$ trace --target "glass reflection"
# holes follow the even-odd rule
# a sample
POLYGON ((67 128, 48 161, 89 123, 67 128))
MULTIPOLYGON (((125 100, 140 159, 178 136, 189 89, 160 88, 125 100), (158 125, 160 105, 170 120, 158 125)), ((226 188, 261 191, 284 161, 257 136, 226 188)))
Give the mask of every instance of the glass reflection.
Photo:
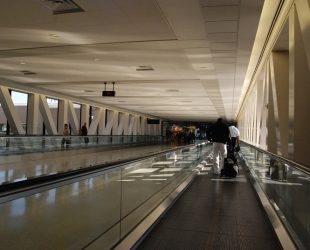
POLYGON ((287 228, 294 237, 300 249, 310 249, 310 215, 309 211, 310 197, 310 189, 309 176, 290 165, 274 157, 259 151, 252 147, 242 144, 241 149, 242 156, 243 155, 252 175, 260 185, 285 225, 287 225, 287 228))
POLYGON ((25 198, 22 198, 14 200, 11 202, 11 207, 10 205, 11 211, 11 216, 15 217, 16 216, 21 216, 25 214, 26 208, 26 203, 25 198))

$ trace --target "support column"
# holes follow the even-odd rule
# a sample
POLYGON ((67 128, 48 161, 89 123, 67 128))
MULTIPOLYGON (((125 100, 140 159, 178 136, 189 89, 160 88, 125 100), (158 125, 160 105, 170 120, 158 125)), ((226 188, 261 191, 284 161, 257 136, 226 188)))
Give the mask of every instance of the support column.
MULTIPOLYGON (((41 95, 39 95, 39 107, 44 123, 48 134, 51 135, 57 135, 57 130, 49 107, 45 96, 41 95)), ((62 135, 62 132, 63 128, 62 128, 61 133, 62 135)))
POLYGON ((141 117, 140 125, 141 131, 140 135, 141 134, 142 135, 146 135, 147 133, 147 127, 146 118, 145 117, 141 117))
POLYGON ((27 124, 27 134, 30 135, 37 135, 38 133, 38 126, 39 108, 39 95, 37 94, 28 93, 28 105, 27 124))
POLYGON ((103 109, 102 112, 99 122, 98 127, 98 134, 101 135, 105 135, 106 123, 106 109, 103 109))
POLYGON ((21 135, 26 133, 22 127, 21 122, 18 116, 13 102, 11 97, 9 93, 9 89, 6 87, 0 86, 0 100, 3 110, 8 121, 12 130, 13 134, 21 135))
POLYGON ((99 122, 103 112, 103 109, 101 108, 96 108, 96 109, 93 120, 92 121, 89 127, 88 134, 91 135, 97 135, 97 130, 99 122))
POLYGON ((310 80, 309 62, 307 59, 307 54, 304 46, 309 46, 309 44, 304 44, 302 31, 301 30, 299 21, 295 9, 292 9, 289 18, 289 75, 289 148, 289 157, 296 162, 310 166, 309 150, 310 146, 310 136, 309 129, 310 119, 309 114, 310 100, 309 96, 310 90, 310 80))
POLYGON ((119 112, 115 111, 114 110, 115 114, 113 126, 113 127, 112 131, 113 135, 121 135, 123 131, 123 124, 124 126, 123 121, 124 123, 123 118, 123 114, 119 112))
POLYGON ((140 116, 136 116, 132 119, 134 119, 133 131, 133 135, 141 135, 141 127, 140 116))
POLYGON ((125 135, 129 135, 129 114, 125 113, 123 115, 123 122, 122 120, 123 124, 123 134, 125 135))
POLYGON ((128 135, 133 135, 135 122, 135 117, 131 115, 129 115, 129 122, 128 135))
POLYGON ((81 107, 81 124, 84 124, 86 121, 86 126, 89 127, 89 115, 90 109, 89 105, 85 104, 82 104, 81 107))
POLYGON ((58 103, 58 134, 60 135, 64 134, 63 133, 64 124, 68 124, 68 101, 66 100, 59 100, 58 103))
POLYGON ((277 154, 288 157, 288 103, 289 69, 289 56, 288 52, 273 52, 271 58, 270 64, 271 68, 271 80, 274 112, 276 127, 277 150, 277 154))
POLYGON ((265 66, 264 82, 263 86, 263 98, 262 113, 260 129, 260 133, 259 144, 262 149, 267 150, 267 139, 268 133, 267 126, 268 108, 268 89, 267 70, 265 66))
POLYGON ((73 135, 79 135, 80 133, 80 129, 79 124, 75 111, 73 104, 70 100, 68 103, 68 113, 69 121, 71 126, 71 130, 73 135))
POLYGON ((268 132, 267 143, 267 150, 273 153, 277 154, 277 147, 276 128, 276 123, 274 113, 275 115, 275 109, 273 99, 272 90, 272 86, 270 77, 270 65, 268 61, 267 66, 267 72, 268 92, 268 113, 267 128, 268 132))

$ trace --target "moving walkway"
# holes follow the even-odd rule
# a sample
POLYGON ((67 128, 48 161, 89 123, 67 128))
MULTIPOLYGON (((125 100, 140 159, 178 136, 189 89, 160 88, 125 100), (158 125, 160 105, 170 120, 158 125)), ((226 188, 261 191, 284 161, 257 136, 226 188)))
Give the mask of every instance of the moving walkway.
POLYGON ((227 179, 212 175, 211 171, 212 159, 212 148, 210 144, 189 146, 100 170, 100 169, 57 182, 1 197, 0 202, 1 219, 0 224, 1 232, 0 236, 3 249, 108 249, 112 248, 119 249, 139 248, 144 249, 190 249, 309 249, 309 243, 309 174, 305 168, 243 143, 239 157, 239 164, 241 171, 236 179, 227 179))

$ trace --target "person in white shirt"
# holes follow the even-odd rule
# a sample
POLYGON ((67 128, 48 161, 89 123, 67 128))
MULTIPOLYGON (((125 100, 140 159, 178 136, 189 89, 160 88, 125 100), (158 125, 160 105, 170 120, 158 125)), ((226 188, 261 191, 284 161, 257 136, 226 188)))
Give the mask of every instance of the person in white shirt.
POLYGON ((236 141, 239 145, 239 139, 240 133, 238 129, 238 128, 233 125, 232 125, 230 126, 229 127, 230 134, 231 140, 231 144, 233 149, 235 149, 236 143, 236 141))

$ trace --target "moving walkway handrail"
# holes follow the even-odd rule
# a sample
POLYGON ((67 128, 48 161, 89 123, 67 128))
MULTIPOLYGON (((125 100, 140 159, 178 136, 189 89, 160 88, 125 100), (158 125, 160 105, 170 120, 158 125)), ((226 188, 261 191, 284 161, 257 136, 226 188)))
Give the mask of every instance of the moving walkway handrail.
POLYGON ((270 155, 274 158, 286 164, 289 164, 290 166, 295 168, 304 173, 308 175, 310 175, 310 167, 305 166, 288 159, 282 156, 280 156, 269 151, 261 149, 261 148, 255 146, 244 141, 240 141, 243 143, 248 146, 253 148, 258 151, 265 154, 270 155))
POLYGON ((143 156, 136 157, 129 160, 122 160, 96 165, 64 172, 59 173, 40 177, 27 179, 22 181, 4 184, 0 185, 0 199, 6 197, 34 189, 37 189, 44 186, 48 186, 54 184, 84 176, 98 172, 108 170, 119 167, 123 165, 134 163, 139 161, 158 156, 164 154, 182 149, 189 148, 195 146, 195 144, 189 144, 191 145, 180 146, 150 154, 143 156))
POLYGON ((308 242, 309 232, 307 222, 309 198, 309 168, 300 164, 294 162, 283 157, 256 147, 243 141, 241 145, 245 147, 240 152, 241 159, 245 160, 244 163, 249 169, 253 186, 257 193, 265 210, 284 249, 309 249, 309 240, 308 242), (247 160, 248 154, 256 159, 251 158, 247 160), (256 155, 253 151, 261 153, 261 155, 256 155), (289 188, 293 185, 299 188, 289 188), (306 216, 302 219, 300 215, 306 216), (268 160, 267 156, 273 160, 268 160))
POLYGON ((6 136, 4 137, 0 136, 0 155, 10 155, 30 153, 44 152, 57 151, 65 149, 69 150, 74 149, 101 147, 123 145, 140 145, 146 143, 159 143, 163 142, 163 137, 159 135, 89 135, 85 136, 79 135, 71 135, 65 138, 63 135, 33 136, 27 136, 23 135, 17 136, 6 136))

